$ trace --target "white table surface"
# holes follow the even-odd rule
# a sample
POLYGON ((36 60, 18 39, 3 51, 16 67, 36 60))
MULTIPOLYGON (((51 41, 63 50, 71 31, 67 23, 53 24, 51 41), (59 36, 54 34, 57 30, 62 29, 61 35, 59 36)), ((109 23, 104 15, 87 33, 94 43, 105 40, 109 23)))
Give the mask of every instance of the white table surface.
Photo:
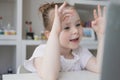
MULTIPOLYGON (((59 78, 59 80, 99 80, 100 76, 99 74, 94 73, 86 71, 79 71, 77 72, 61 72, 59 78)), ((3 79, 1 80, 41 80, 37 74, 35 73, 25 73, 23 74, 6 74, 2 75, 2 77, 3 79)))

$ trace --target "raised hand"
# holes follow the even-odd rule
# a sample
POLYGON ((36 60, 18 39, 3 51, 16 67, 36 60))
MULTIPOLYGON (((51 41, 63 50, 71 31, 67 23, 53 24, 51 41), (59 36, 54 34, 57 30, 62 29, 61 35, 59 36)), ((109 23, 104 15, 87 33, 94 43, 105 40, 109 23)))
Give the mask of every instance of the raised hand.
POLYGON ((59 34, 61 30, 61 22, 62 12, 64 9, 66 5, 66 2, 64 2, 60 7, 59 9, 57 5, 55 5, 55 16, 52 28, 52 30, 55 30, 57 34, 59 34))
POLYGON ((92 27, 95 31, 97 34, 98 39, 104 36, 105 27, 106 23, 105 18, 106 8, 104 7, 103 11, 103 15, 102 13, 100 5, 99 4, 97 8, 99 9, 97 11, 96 8, 93 12, 94 20, 92 22, 92 27))
POLYGON ((61 26, 62 22, 64 22, 64 18, 69 17, 70 17, 73 12, 73 9, 71 8, 72 9, 68 8, 70 9, 66 8, 67 3, 65 2, 58 8, 57 4, 55 7, 55 16, 52 29, 56 31, 56 32, 58 35, 61 31, 62 24, 61 26))

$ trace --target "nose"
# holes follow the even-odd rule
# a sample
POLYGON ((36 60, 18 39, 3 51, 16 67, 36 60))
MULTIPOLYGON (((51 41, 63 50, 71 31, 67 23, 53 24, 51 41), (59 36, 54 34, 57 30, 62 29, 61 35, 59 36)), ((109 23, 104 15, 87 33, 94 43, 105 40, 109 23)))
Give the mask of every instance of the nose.
POLYGON ((72 34, 78 34, 79 30, 77 27, 73 27, 72 30, 72 34))

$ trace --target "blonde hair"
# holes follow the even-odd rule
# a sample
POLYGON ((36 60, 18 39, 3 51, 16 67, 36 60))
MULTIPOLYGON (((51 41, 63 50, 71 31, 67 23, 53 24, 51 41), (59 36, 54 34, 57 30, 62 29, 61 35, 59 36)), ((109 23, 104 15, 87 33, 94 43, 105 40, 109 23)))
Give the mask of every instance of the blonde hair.
MULTIPOLYGON (((44 26, 45 30, 51 31, 53 23, 54 17, 54 13, 55 5, 58 5, 59 8, 63 3, 57 3, 51 2, 53 3, 47 3, 42 5, 39 9, 39 10, 42 14, 44 26), (52 12, 52 15, 50 15, 50 12, 52 12)), ((67 3, 66 7, 73 7, 74 9, 74 7, 68 4, 67 3)))

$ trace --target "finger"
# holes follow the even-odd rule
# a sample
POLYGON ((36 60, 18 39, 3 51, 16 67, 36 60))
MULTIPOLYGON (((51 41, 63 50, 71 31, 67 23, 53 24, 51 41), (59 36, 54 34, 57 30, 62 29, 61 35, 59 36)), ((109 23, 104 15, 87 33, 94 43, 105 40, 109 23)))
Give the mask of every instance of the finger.
POLYGON ((96 21, 92 21, 92 27, 96 32, 96 21))
POLYGON ((60 16, 59 18, 58 6, 56 4, 55 6, 55 17, 53 23, 52 30, 54 31, 55 30, 59 35, 60 31, 60 18, 59 20, 60 16))
POLYGON ((58 7, 59 6, 55 5, 55 17, 58 16, 58 7))
POLYGON ((98 16, 97 15, 96 9, 94 9, 93 12, 94 19, 97 19, 98 16))
POLYGON ((92 26, 93 27, 94 27, 96 23, 97 22, 93 21, 91 22, 92 26))
POLYGON ((67 14, 63 16, 62 21, 63 21, 70 18, 70 16, 73 16, 71 14, 67 14))
POLYGON ((55 15, 54 22, 57 21, 58 21, 59 17, 58 11, 58 7, 59 6, 55 5, 55 15))
POLYGON ((62 11, 66 5, 68 3, 64 2, 60 7, 58 11, 61 12, 62 12, 62 11))
POLYGON ((104 10, 103 15, 104 18, 106 14, 106 7, 104 7, 103 12, 104 10))
POLYGON ((101 13, 101 8, 99 4, 98 7, 98 15, 99 17, 102 16, 101 13))

